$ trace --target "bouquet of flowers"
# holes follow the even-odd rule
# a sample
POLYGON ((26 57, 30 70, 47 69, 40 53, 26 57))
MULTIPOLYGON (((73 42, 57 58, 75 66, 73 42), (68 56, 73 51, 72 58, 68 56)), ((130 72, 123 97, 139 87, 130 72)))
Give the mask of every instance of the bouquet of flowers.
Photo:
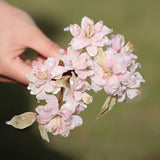
POLYGON ((98 115, 97 119, 101 117, 111 110, 114 105, 118 102, 124 102, 127 98, 132 99, 141 94, 141 92, 138 88, 145 81, 140 73, 135 70, 141 67, 140 63, 136 63, 137 56, 132 53, 134 49, 130 41, 126 45, 124 36, 119 34, 116 35, 112 34, 109 38, 108 36, 113 30, 104 25, 101 20, 94 25, 94 21, 87 17, 82 17, 81 26, 73 24, 63 30, 70 31, 73 37, 67 49, 68 50, 60 50, 60 60, 56 58, 50 57, 43 63, 36 61, 33 62, 33 70, 26 76, 30 82, 28 88, 31 94, 36 96, 38 102, 45 101, 45 105, 40 105, 36 107, 36 113, 32 112, 27 112, 20 115, 14 116, 11 120, 6 123, 19 129, 23 129, 31 125, 36 121, 38 122, 40 133, 43 139, 47 140, 49 143, 48 131, 54 135, 58 135, 59 134, 65 137, 69 135, 71 129, 82 125, 83 121, 79 114, 87 108, 87 104, 89 104, 93 101, 93 97, 86 92, 90 90, 97 92, 104 89, 107 98, 98 115))

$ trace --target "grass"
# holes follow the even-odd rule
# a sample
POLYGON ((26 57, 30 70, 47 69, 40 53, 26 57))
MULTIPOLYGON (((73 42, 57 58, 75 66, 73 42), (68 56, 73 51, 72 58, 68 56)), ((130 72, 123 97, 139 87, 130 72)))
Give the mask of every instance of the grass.
MULTIPOLYGON (((81 114, 85 123, 80 127, 73 130, 68 138, 64 138, 59 136, 50 136, 51 140, 51 144, 42 143, 41 145, 46 147, 51 152, 57 151, 60 154, 71 157, 74 159, 87 160, 156 160, 160 159, 160 110, 159 106, 160 82, 160 76, 159 72, 160 66, 159 40, 160 34, 159 27, 160 29, 160 10, 159 12, 160 1, 156 0, 98 0, 83 0, 79 1, 73 0, 47 0, 43 1, 37 0, 28 0, 14 1, 8 0, 8 2, 26 11, 33 17, 37 24, 43 31, 47 35, 52 39, 57 42, 63 47, 66 48, 71 38, 70 34, 63 32, 63 28, 72 23, 76 23, 80 24, 81 19, 84 15, 92 18, 96 21, 103 20, 108 27, 113 28, 115 34, 120 33, 125 35, 127 41, 131 40, 136 49, 134 54, 138 55, 138 61, 143 65, 140 70, 147 82, 142 87, 143 95, 134 100, 123 104, 117 104, 108 115, 99 120, 95 119, 105 99, 105 93, 101 92, 95 96, 93 104, 89 105, 88 109, 81 114)), ((36 126, 29 130, 35 137, 39 137, 36 126)), ((27 94, 25 88, 23 91, 30 100, 30 106, 35 105, 35 101, 27 94)), ((4 117, 8 119, 7 114, 11 114, 4 110, 1 111, 7 115, 4 117)), ((17 112, 12 108, 13 116, 17 112)), ((22 150, 29 149, 23 145, 22 150)), ((7 150, 11 150, 11 146, 7 146, 7 150)), ((53 155, 53 159, 61 159, 53 155)), ((30 109, 26 107, 23 112, 30 109)), ((35 145, 32 152, 36 149, 35 145)), ((31 158, 33 154, 29 153, 31 158)), ((32 141, 32 139, 28 139, 28 141, 32 141)), ((16 132, 14 129, 12 132, 16 132)), ((27 134, 25 131, 23 134, 27 134)))

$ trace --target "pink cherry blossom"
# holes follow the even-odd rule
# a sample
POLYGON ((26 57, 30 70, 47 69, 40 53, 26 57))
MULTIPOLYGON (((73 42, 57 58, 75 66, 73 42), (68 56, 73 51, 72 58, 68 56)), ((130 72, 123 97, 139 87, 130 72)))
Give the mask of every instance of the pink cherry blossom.
POLYGON ((33 69, 27 76, 30 82, 28 88, 30 91, 31 89, 31 94, 36 95, 38 99, 43 99, 43 97, 46 93, 47 92, 51 92, 56 93, 61 89, 57 87, 53 87, 54 81, 57 79, 61 78, 62 74, 67 70, 65 67, 59 66, 58 67, 59 61, 57 58, 49 57, 43 65, 41 62, 38 62, 34 61, 33 65, 33 69))
POLYGON ((39 106, 36 108, 37 114, 38 112, 37 119, 38 123, 43 124, 48 132, 50 132, 54 135, 60 134, 61 135, 65 137, 69 135, 69 131, 74 128, 77 127, 82 124, 82 118, 76 115, 72 115, 72 111, 65 106, 68 104, 64 104, 59 110, 59 106, 57 98, 53 95, 47 95, 45 99, 46 99, 47 104, 44 106, 39 106))
POLYGON ((74 128, 79 126, 82 125, 83 122, 80 116, 76 115, 72 115, 69 119, 66 119, 63 113, 59 113, 59 115, 56 115, 49 123, 45 125, 45 127, 47 131, 52 133, 53 135, 57 135, 59 134, 65 137, 67 137, 69 134, 71 129, 75 129, 74 128))
POLYGON ((104 87, 105 92, 110 95, 116 95, 119 91, 121 88, 120 81, 119 81, 117 76, 113 74, 114 75, 112 75, 108 78, 104 87))
POLYGON ((123 102, 125 99, 127 95, 129 99, 132 99, 136 97, 139 93, 139 89, 138 89, 140 86, 140 84, 145 82, 145 81, 142 76, 139 72, 133 72, 135 73, 129 72, 128 73, 128 77, 126 81, 125 82, 124 84, 122 81, 123 87, 122 93, 118 95, 118 102, 123 102))
POLYGON ((82 53, 80 52, 82 51, 76 51, 74 50, 70 47, 68 47, 67 52, 67 54, 65 54, 61 53, 61 57, 64 63, 65 67, 69 70, 74 70, 77 75, 82 79, 86 79, 86 78, 91 76, 95 73, 94 72, 90 67, 92 65, 93 61, 91 58, 86 52, 82 53))
POLYGON ((96 92, 97 92, 103 89, 106 82, 105 75, 105 71, 104 70, 99 64, 95 63, 91 66, 94 72, 94 75, 90 77, 91 79, 91 88, 96 92))
POLYGON ((45 124, 49 122, 54 116, 54 113, 55 115, 58 111, 58 105, 59 107, 58 102, 58 101, 56 97, 57 96, 51 95, 47 95, 46 94, 45 99, 47 103, 45 106, 43 106, 41 105, 36 108, 36 112, 38 113, 37 120, 40 124, 45 124))
POLYGON ((111 36, 112 40, 111 38, 112 44, 112 49, 119 53, 121 52, 121 50, 123 47, 125 43, 125 40, 123 35, 117 34, 118 35, 113 35, 111 36))
POLYGON ((87 17, 83 17, 81 23, 81 27, 76 24, 71 25, 63 30, 68 31, 72 32, 70 33, 75 37, 71 40, 70 44, 71 46, 74 50, 78 50, 86 47, 86 49, 89 55, 91 56, 95 56, 97 53, 97 47, 102 47, 107 44, 108 44, 109 40, 106 36, 108 34, 112 32, 112 29, 110 29, 106 26, 102 24, 104 23, 101 21, 100 21, 94 25, 94 21, 87 17))
POLYGON ((86 90, 90 90, 90 86, 88 82, 79 78, 80 77, 76 77, 72 72, 72 76, 70 80, 70 88, 66 88, 64 95, 64 100, 69 103, 73 106, 75 107, 74 111, 76 114, 81 112, 82 111, 87 108, 87 107, 86 103, 87 104, 91 103, 93 99, 92 96, 90 96, 87 92, 86 94, 86 90))
POLYGON ((123 55, 119 53, 119 54, 109 51, 104 52, 106 53, 107 68, 111 70, 112 70, 113 73, 118 74, 122 73, 122 74, 126 72, 127 71, 127 67, 125 62, 124 64, 124 60, 123 56, 124 57, 123 55))

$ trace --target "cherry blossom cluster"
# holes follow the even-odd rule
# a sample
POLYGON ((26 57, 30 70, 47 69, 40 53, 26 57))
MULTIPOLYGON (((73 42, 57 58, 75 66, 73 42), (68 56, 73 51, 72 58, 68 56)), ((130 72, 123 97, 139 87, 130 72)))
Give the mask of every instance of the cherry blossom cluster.
MULTIPOLYGON (((33 70, 26 76, 30 82, 28 88, 31 94, 36 96, 38 101, 44 100, 46 105, 39 105, 36 109, 37 114, 36 118, 38 122, 43 128, 45 130, 55 135, 59 134, 65 137, 69 135, 70 130, 78 126, 82 125, 82 118, 78 115, 87 108, 87 105, 91 103, 94 98, 86 92, 92 89, 97 92, 103 89, 108 97, 100 113, 99 117, 100 117, 113 107, 116 102, 124 102, 127 98, 132 99, 139 95, 141 92, 138 88, 145 81, 140 73, 135 71, 142 66, 136 62, 137 56, 132 53, 134 49, 130 41, 126 45, 124 36, 119 34, 115 35, 109 35, 113 30, 104 25, 101 20, 94 25, 94 21, 87 17, 82 17, 81 26, 73 24, 63 30, 70 31, 73 37, 69 44, 67 50, 60 50, 60 60, 56 58, 50 57, 43 63, 35 61, 33 64, 33 70)), ((45 140, 43 133, 42 136, 45 140)))

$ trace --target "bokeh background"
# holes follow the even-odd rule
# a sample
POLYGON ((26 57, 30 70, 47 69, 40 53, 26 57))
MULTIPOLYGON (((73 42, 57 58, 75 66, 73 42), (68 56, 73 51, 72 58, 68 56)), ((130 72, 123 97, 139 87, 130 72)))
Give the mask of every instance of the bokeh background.
MULTIPOLYGON (((66 48, 71 38, 70 32, 64 32, 62 29, 70 24, 76 23, 80 24, 81 19, 84 15, 91 18, 96 22, 103 19, 105 25, 113 29, 115 34, 120 33, 125 35, 126 41, 131 41, 134 45, 135 49, 134 53, 138 56, 138 60, 142 65, 140 71, 147 82, 142 87, 142 95, 134 100, 122 104, 118 104, 102 119, 96 120, 96 117, 106 97, 103 91, 97 94, 93 94, 94 98, 94 102, 90 105, 86 111, 81 114, 84 121, 83 125, 73 130, 68 138, 64 138, 60 136, 50 136, 51 144, 41 140, 36 124, 22 131, 18 130, 6 125, 5 121, 9 120, 13 115, 22 113, 28 111, 33 111, 37 104, 33 96, 30 95, 26 88, 13 84, 8 84, 0 83, 0 156, 4 159, 26 160, 30 159, 49 160, 160 160, 160 107, 159 103, 160 87, 160 11, 160 0, 70 0, 6 0, 11 4, 29 13, 44 33, 50 38, 61 45, 64 48, 66 48)), ((28 52, 30 55, 33 51, 29 50, 28 52)))

